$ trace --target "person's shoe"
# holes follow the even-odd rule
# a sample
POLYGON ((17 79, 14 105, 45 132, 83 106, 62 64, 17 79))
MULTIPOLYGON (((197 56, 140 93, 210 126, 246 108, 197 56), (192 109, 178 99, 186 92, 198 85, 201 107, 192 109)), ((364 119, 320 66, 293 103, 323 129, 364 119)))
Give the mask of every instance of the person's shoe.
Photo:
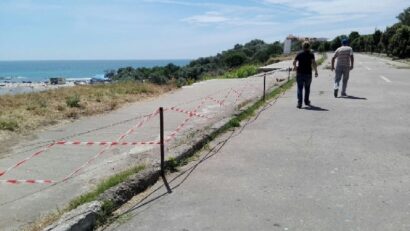
POLYGON ((334 92, 334 97, 337 98, 338 96, 338 89, 335 89, 334 92))
POLYGON ((305 104, 306 106, 310 106, 312 104, 310 103, 312 102, 309 101, 305 102, 305 104))
POLYGON ((348 95, 346 93, 342 93, 341 95, 342 97, 346 97, 348 95))
POLYGON ((302 108, 302 104, 299 104, 298 102, 297 107, 299 109, 301 109, 302 108))

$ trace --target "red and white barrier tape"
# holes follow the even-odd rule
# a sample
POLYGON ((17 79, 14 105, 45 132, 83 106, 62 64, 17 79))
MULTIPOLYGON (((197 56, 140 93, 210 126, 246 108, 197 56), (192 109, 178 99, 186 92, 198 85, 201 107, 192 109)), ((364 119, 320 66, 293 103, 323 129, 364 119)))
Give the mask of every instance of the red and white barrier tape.
POLYGON ((48 145, 47 146, 40 150, 30 156, 19 162, 13 166, 10 167, 4 171, 0 173, 0 177, 3 176, 13 169, 14 169, 22 165, 33 158, 40 155, 48 150, 56 144, 54 143, 48 145))
POLYGON ((130 134, 134 132, 135 132, 135 130, 141 127, 147 122, 153 118, 157 115, 159 114, 159 109, 156 110, 152 113, 147 116, 142 120, 133 128, 130 129, 120 137, 119 136, 119 140, 121 140, 130 134))
POLYGON ((172 108, 166 108, 163 110, 170 110, 183 113, 188 114, 188 115, 197 117, 201 118, 205 118, 209 119, 210 118, 204 115, 199 114, 193 111, 190 111, 174 107, 170 107, 172 108))
POLYGON ((216 103, 221 106, 222 106, 223 102, 214 98, 210 96, 209 96, 206 98, 216 103))
MULTIPOLYGON (((62 182, 65 182, 77 173, 87 166, 92 162, 103 154, 110 149, 113 145, 108 145, 110 146, 107 146, 90 159, 84 164, 78 168, 76 169, 64 178, 60 181, 62 182)), ((157 109, 152 113, 147 117, 147 118, 143 120, 133 128, 130 129, 124 134, 119 137, 116 142, 120 142, 122 140, 134 131, 135 131, 135 128, 138 128, 142 126, 145 122, 150 120, 152 118, 159 113, 159 109, 157 109)))
POLYGON ((137 145, 158 144, 161 142, 157 141, 148 141, 128 142, 118 142, 112 141, 108 142, 104 141, 80 141, 60 141, 56 142, 56 145, 73 145, 96 146, 104 146, 108 145, 115 146, 130 146, 137 145))
POLYGON ((190 120, 192 119, 192 116, 191 116, 187 118, 168 136, 167 137, 165 140, 165 143, 168 143, 169 142, 176 137, 176 136, 189 121, 190 120))
POLYGON ((50 180, 41 180, 27 179, 23 180, 17 179, 10 179, 8 180, 0 180, 0 185, 1 183, 6 184, 50 184, 55 183, 54 181, 50 180))

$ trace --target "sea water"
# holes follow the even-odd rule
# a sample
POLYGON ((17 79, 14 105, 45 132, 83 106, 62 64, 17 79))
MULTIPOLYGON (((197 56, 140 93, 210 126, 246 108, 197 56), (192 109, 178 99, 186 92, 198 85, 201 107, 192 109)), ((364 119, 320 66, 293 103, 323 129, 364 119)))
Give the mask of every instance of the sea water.
POLYGON ((0 82, 21 82, 25 81, 38 82, 48 81, 52 77, 61 77, 73 80, 78 79, 84 79, 104 76, 106 70, 115 70, 122 67, 128 67, 130 66, 135 68, 144 67, 164 66, 170 63, 180 66, 187 65, 191 60, 76 60, 74 61, 0 61, 0 82))

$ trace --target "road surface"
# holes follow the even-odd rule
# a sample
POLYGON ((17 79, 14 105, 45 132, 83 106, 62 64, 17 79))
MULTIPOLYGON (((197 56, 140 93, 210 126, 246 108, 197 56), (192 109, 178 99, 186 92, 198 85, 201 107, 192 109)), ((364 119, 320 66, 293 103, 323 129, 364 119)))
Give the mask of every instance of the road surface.
POLYGON ((256 119, 248 122, 246 126, 213 142, 210 151, 204 151, 202 163, 189 165, 178 175, 168 176, 173 192, 169 195, 159 182, 146 197, 138 197, 119 211, 119 220, 103 230, 162 230, 177 231, 216 230, 292 230, 339 231, 354 230, 383 231, 410 231, 410 69, 396 69, 381 59, 357 54, 355 68, 351 74, 346 98, 333 98, 333 72, 320 69, 319 78, 313 80, 311 98, 314 108, 297 109, 295 87, 260 113, 256 119))

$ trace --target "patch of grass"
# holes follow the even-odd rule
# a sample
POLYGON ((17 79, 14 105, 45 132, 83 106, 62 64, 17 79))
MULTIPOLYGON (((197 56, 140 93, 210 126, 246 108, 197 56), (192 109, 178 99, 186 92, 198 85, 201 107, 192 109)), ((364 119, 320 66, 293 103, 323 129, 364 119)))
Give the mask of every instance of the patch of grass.
POLYGON ((64 211, 57 209, 56 211, 48 214, 40 218, 35 222, 22 228, 23 231, 40 231, 45 230, 43 229, 57 220, 63 215, 64 211))
POLYGON ((105 223, 107 220, 111 215, 115 208, 114 203, 111 201, 105 200, 107 201, 103 201, 103 202, 100 214, 98 214, 98 216, 96 224, 97 227, 105 223))
POLYGON ((113 187, 123 182, 127 179, 132 175, 141 171, 146 167, 142 165, 138 165, 140 166, 137 166, 112 176, 98 184, 96 188, 93 190, 74 199, 70 202, 67 210, 71 210, 76 208, 81 205, 92 201, 96 199, 100 195, 108 189, 113 187))
POLYGON ((227 79, 234 78, 244 78, 257 74, 259 66, 258 65, 248 64, 249 65, 244 65, 236 69, 229 71, 228 71, 221 75, 206 75, 203 79, 205 80, 214 79, 229 78, 227 79))
POLYGON ((80 117, 93 115, 113 110, 129 102, 134 102, 145 98, 162 94, 176 88, 174 84, 165 85, 161 86, 149 83, 127 82, 119 82, 111 84, 90 85, 67 87, 50 90, 42 92, 14 95, 4 95, 0 96, 0 130, 5 130, 19 133, 23 133, 67 119, 75 119, 80 117))
POLYGON ((240 120, 238 118, 234 118, 229 121, 229 126, 232 127, 240 127, 240 120))
POLYGON ((1 119, 0 117, 0 130, 4 130, 13 131, 17 130, 19 127, 18 122, 12 119, 1 119))
POLYGON ((167 171, 168 170, 172 172, 176 172, 179 171, 178 167, 181 166, 180 160, 179 162, 175 157, 170 157, 166 162, 167 171))
POLYGON ((76 94, 71 96, 66 97, 66 104, 67 106, 72 108, 75 107, 79 108, 80 106, 80 96, 76 94))
POLYGON ((316 62, 318 66, 322 64, 323 64, 323 63, 327 58, 327 54, 325 53, 321 53, 321 58, 316 61, 316 62))

